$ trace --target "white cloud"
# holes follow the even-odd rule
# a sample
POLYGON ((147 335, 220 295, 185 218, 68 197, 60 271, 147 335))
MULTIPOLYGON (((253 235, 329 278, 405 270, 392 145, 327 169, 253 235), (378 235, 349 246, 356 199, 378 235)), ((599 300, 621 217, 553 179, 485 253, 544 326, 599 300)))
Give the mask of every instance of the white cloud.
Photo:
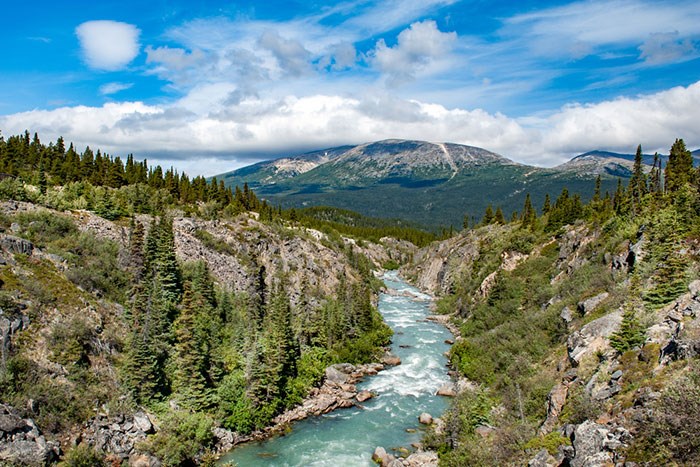
POLYGON ((377 43, 374 51, 370 53, 370 60, 373 65, 391 77, 393 81, 401 81, 413 78, 417 72, 429 66, 432 62, 449 54, 457 38, 457 34, 453 32, 445 33, 440 31, 434 21, 415 22, 397 36, 397 44, 393 47, 387 46, 384 40, 380 39, 377 43))
POLYGON ((515 16, 507 19, 501 32, 504 37, 520 39, 523 48, 529 49, 543 57, 554 57, 569 56, 576 59, 591 54, 601 52, 601 48, 631 46, 636 47, 648 40, 649 33, 667 32, 670 28, 678 32, 680 40, 698 36, 697 24, 700 19, 700 3, 687 1, 667 2, 651 2, 640 0, 613 0, 611 1, 580 1, 566 5, 515 16))
POLYGON ((268 50, 275 57, 283 75, 300 76, 306 74, 311 71, 310 62, 311 54, 298 40, 283 38, 275 30, 264 31, 257 43, 264 49, 268 50))
POLYGON ((688 87, 679 87, 652 95, 613 100, 593 105, 568 106, 546 118, 513 119, 501 114, 490 114, 481 110, 448 109, 440 105, 391 98, 380 94, 371 94, 361 99, 328 95, 290 96, 280 101, 251 97, 228 109, 222 104, 230 89, 204 88, 171 107, 151 106, 140 103, 112 103, 99 107, 65 107, 49 111, 33 111, 0 117, 0 125, 8 134, 22 132, 26 128, 40 133, 44 139, 54 139, 60 135, 83 146, 99 147, 116 154, 135 153, 140 157, 171 157, 171 163, 178 167, 177 159, 186 158, 189 167, 199 167, 194 173, 213 174, 226 164, 209 160, 230 158, 232 167, 242 164, 240 157, 252 154, 273 154, 395 137, 436 141, 448 141, 484 147, 520 161, 542 165, 555 165, 581 152, 597 148, 631 152, 640 142, 646 150, 666 151, 676 137, 684 137, 689 147, 700 147, 700 130, 696 123, 700 117, 700 81, 688 87), (214 115, 207 110, 213 107, 230 111, 214 115), (198 166, 190 160, 206 156, 198 166))
POLYGON ((133 83, 110 82, 105 84, 101 85, 99 89, 100 94, 107 96, 115 94, 124 90, 130 89, 133 85, 133 83))
POLYGON ((119 70, 127 66, 139 53, 139 39, 140 31, 136 26, 126 23, 107 20, 85 22, 79 25, 75 31, 79 39, 85 61, 91 68, 109 71, 119 70))
POLYGON ((647 63, 655 65, 678 61, 679 59, 693 55, 697 52, 691 41, 687 38, 683 40, 679 39, 678 31, 670 33, 652 33, 649 37, 639 48, 641 53, 640 58, 644 59, 647 63))
POLYGON ((189 67, 196 66, 202 62, 206 55, 199 49, 189 52, 181 48, 173 48, 165 46, 154 48, 148 45, 145 49, 147 56, 146 63, 160 65, 168 69, 175 70, 182 70, 189 67))

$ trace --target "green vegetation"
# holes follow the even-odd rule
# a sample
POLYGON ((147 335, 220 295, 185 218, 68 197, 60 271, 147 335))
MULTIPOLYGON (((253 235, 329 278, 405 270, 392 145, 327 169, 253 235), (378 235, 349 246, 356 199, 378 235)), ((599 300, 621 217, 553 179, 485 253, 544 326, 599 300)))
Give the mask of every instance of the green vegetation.
MULTIPOLYGON (((245 252, 205 231, 195 231, 195 235, 208 249, 243 257, 253 284, 249 290, 235 292, 215 285, 206 262, 178 263, 171 212, 182 212, 208 219, 231 218, 249 210, 239 223, 256 216, 272 234, 287 238, 296 231, 285 226, 317 222, 310 217, 268 206, 247 187, 230 189, 215 180, 195 179, 127 158, 127 162, 87 149, 80 155, 60 139, 46 146, 27 134, 0 139, 0 170, 12 176, 0 181, 0 197, 63 210, 90 210, 129 229, 128 246, 95 237, 75 224, 80 212, 59 213, 39 208, 0 215, 0 230, 30 240, 42 255, 15 254, 0 266, 0 303, 6 316, 29 315, 31 324, 4 354, 0 367, 0 399, 18 408, 31 406, 26 415, 32 417, 49 436, 66 433, 93 417, 96 411, 108 406, 112 414, 129 413, 141 405, 158 414, 160 430, 141 446, 169 466, 211 461, 212 426, 222 426, 244 434, 267 427, 275 415, 301 402, 313 386, 319 384, 328 365, 340 362, 362 363, 379 358, 392 334, 372 304, 371 296, 379 289, 368 259, 343 243, 334 227, 346 232, 343 222, 327 222, 323 228, 340 241, 328 243, 349 265, 335 296, 325 296, 317 289, 292 290, 287 274, 269 275, 253 251, 245 252), (142 225, 135 214, 150 214, 150 225, 142 225), (303 295, 295 307, 289 298, 303 295)), ((361 240, 400 231, 405 237, 425 242, 433 236, 414 229, 376 224, 356 216, 358 230, 351 233, 361 240)), ((66 454, 65 465, 99 465, 104 459, 81 444, 66 454)))
MULTIPOLYGON (((592 200, 587 204, 564 188, 553 204, 548 197, 542 217, 538 217, 528 195, 521 214, 505 226, 492 206, 487 206, 481 225, 463 234, 479 240, 479 251, 472 262, 460 266, 461 274, 450 285, 452 293, 440 299, 438 313, 455 313, 454 324, 459 327, 462 337, 451 349, 451 362, 459 373, 481 387, 477 393, 456 399, 447 414, 444 434, 430 436, 427 442, 441 452, 441 465, 525 464, 543 446, 552 454, 567 441, 556 430, 538 437, 534 434, 546 415, 544 411, 548 393, 562 377, 553 371, 553 363, 567 352, 564 343, 570 331, 621 306, 624 310, 622 324, 609 340, 622 373, 619 404, 629 406, 637 389, 654 383, 652 370, 659 360, 659 346, 645 343, 650 313, 686 292, 690 277, 698 277, 697 257, 692 257, 692 247, 700 238, 700 176, 681 140, 677 140, 664 173, 656 165, 648 176, 642 170, 640 147, 631 180, 625 188, 620 180, 615 196, 601 195, 600 178, 596 183, 592 200), (559 316, 564 306, 575 310, 579 301, 606 292, 611 295, 590 315, 574 315, 569 328, 559 316), (642 256, 634 256, 625 274, 610 268, 607 258, 643 238, 642 256), (566 242, 580 242, 584 235, 592 239, 578 250, 574 264, 561 263, 572 252, 566 242), (488 438, 473 432, 476 425, 495 425, 488 438), (525 254, 514 267, 500 268, 504 258, 525 254), (489 403, 478 412, 475 400, 488 393, 489 403), (620 280, 620 274, 629 275, 630 281, 620 280)), ((688 376, 666 391, 655 407, 659 414, 643 431, 633 460, 690 465, 698 460, 688 453, 698 450, 685 440, 697 438, 680 428, 697 422, 677 415, 683 400, 693 407, 698 381, 688 376), (667 443, 670 448, 659 449, 660 443, 667 443), (681 387, 688 393, 681 395, 676 388, 681 387)), ((559 423, 579 423, 596 418, 611 408, 592 398, 583 385, 607 359, 602 353, 584 360, 578 369, 578 379, 570 385, 559 423)))

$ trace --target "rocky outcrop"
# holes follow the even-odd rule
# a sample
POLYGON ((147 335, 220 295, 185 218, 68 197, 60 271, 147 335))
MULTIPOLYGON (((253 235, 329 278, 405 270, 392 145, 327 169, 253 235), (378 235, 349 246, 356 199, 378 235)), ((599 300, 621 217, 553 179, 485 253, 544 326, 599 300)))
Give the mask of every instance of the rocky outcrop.
POLYGON ((382 447, 377 447, 372 456, 372 460, 382 467, 438 467, 438 457, 437 453, 430 451, 424 451, 420 450, 416 452, 412 453, 405 457, 396 457, 389 453, 382 447))
POLYGON ((577 309, 581 316, 585 316, 592 312, 603 302, 609 297, 609 292, 604 292, 595 296, 579 302, 577 305, 577 309))
POLYGON ((29 418, 22 418, 16 410, 8 405, 0 404, 0 464, 5 465, 30 465, 35 466, 49 465, 57 461, 61 453, 59 444, 52 441, 47 441, 33 420, 29 418))
POLYGON ((572 366, 577 366, 581 361, 584 356, 609 348, 609 338, 619 327, 622 320, 622 310, 618 309, 585 325, 578 331, 576 331, 570 335, 567 341, 567 348, 569 360, 572 366))
POLYGON ((75 440, 76 444, 85 443, 100 452, 110 454, 122 461, 128 461, 132 458, 138 457, 141 463, 147 460, 150 467, 154 467, 160 463, 137 451, 137 444, 145 440, 148 435, 154 433, 156 429, 149 416, 144 411, 138 411, 132 415, 128 416, 119 415, 112 417, 105 415, 98 415, 89 422, 79 437, 75 440))
POLYGON ((572 467, 587 467, 613 465, 619 460, 617 453, 620 449, 626 447, 631 439, 629 431, 621 427, 610 427, 588 420, 578 425, 567 425, 562 428, 562 433, 571 439, 572 446, 567 450, 568 464, 572 467))
POLYGON ((319 388, 312 389, 307 399, 300 405, 278 416, 273 419, 274 426, 265 433, 261 433, 259 437, 264 437, 272 433, 279 431, 290 423, 295 421, 304 419, 310 416, 315 416, 328 413, 340 408, 346 408, 356 406, 358 393, 356 383, 362 380, 367 375, 373 375, 384 368, 383 364, 373 363, 355 366, 347 363, 333 365, 326 369, 326 375, 323 385, 319 388))
POLYGON ((34 245, 28 240, 10 235, 4 234, 0 234, 0 248, 5 251, 9 253, 16 254, 20 254, 31 255, 34 249, 34 245))

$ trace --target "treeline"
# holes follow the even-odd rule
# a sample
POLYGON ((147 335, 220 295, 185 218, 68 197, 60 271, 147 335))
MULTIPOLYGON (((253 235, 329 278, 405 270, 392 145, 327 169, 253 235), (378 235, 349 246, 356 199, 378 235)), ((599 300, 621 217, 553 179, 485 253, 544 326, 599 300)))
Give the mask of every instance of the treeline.
POLYGON ((42 143, 36 133, 32 136, 27 132, 6 138, 0 136, 0 180, 0 197, 39 202, 55 209, 89 209, 110 220, 137 214, 159 215, 176 206, 188 214, 197 214, 206 218, 231 217, 250 210, 258 213, 262 222, 289 221, 329 233, 334 232, 379 243, 381 237, 392 237, 423 246, 434 240, 451 234, 444 231, 441 237, 396 220, 371 219, 350 211, 325 207, 284 210, 261 199, 245 184, 241 187, 226 187, 223 181, 213 177, 210 181, 200 175, 193 178, 172 168, 165 170, 159 165, 149 166, 147 160, 139 161, 130 153, 125 162, 118 156, 113 156, 87 147, 79 153, 71 142, 67 147, 62 136, 47 145, 42 143), (22 182, 28 183, 38 188, 37 194, 25 191, 22 182))
POLYGON ((368 240, 377 243, 384 237, 391 237, 396 239, 408 241, 420 247, 427 246, 430 242, 440 239, 437 235, 409 225, 404 221, 393 219, 370 218, 349 210, 331 207, 320 206, 288 211, 289 215, 308 227, 323 231, 333 230, 341 234, 368 240))
MULTIPOLYGON (((694 168, 692 154, 686 147, 683 139, 677 139, 671 148, 667 164, 663 168, 661 158, 656 154, 650 171, 645 173, 641 145, 637 147, 632 173, 626 187, 619 177, 616 192, 612 195, 608 192, 601 194, 601 175, 596 179, 593 197, 589 203, 585 205, 578 194, 571 195, 565 186, 552 205, 550 195, 546 194, 545 199, 540 211, 545 218, 544 230, 552 233, 564 225, 570 224, 580 218, 595 214, 596 219, 608 218, 613 214, 623 215, 639 213, 645 206, 645 196, 650 194, 652 199, 660 202, 665 194, 676 194, 687 185, 697 187, 700 182, 700 168, 694 168)), ((522 212, 513 212, 509 222, 520 222, 523 228, 535 229, 537 225, 537 212, 532 204, 530 194, 527 193, 522 212)), ((508 224, 500 207, 494 210, 492 205, 488 205, 479 223, 470 222, 469 215, 464 216, 463 228, 476 227, 492 224, 508 224)))

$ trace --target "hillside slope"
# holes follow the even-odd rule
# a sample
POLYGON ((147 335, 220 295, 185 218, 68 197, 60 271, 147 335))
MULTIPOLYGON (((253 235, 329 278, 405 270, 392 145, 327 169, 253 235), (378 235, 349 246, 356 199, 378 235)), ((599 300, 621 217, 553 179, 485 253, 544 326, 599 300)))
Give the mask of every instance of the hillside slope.
POLYGON ((608 199, 593 202, 562 222, 560 210, 571 211, 564 199, 557 200, 551 212, 535 220, 483 226, 421 249, 401 272, 415 284, 440 296, 437 319, 448 321, 459 335, 449 355, 461 391, 444 417, 434 424, 426 443, 441 453, 441 465, 513 465, 556 466, 613 465, 627 461, 650 465, 698 465, 698 418, 700 414, 700 267, 700 173, 691 167, 686 174, 690 182, 668 193, 640 193, 628 188, 613 205, 608 199))

